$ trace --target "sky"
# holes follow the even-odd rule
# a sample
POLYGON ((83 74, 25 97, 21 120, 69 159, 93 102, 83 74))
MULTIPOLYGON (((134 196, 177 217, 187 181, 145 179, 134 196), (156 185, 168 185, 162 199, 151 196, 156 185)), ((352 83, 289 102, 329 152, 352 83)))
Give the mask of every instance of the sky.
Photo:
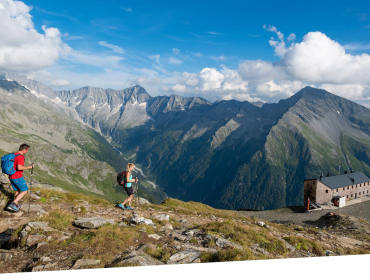
POLYGON ((151 96, 176 94, 187 96, 199 96, 211 101, 228 100, 276 102, 292 95, 307 85, 323 89, 370 107, 370 1, 253 1, 141 1, 92 1, 0 0, 0 70, 23 74, 32 79, 42 82, 56 90, 68 90, 88 86, 118 89, 123 89, 137 84, 143 86, 151 96))

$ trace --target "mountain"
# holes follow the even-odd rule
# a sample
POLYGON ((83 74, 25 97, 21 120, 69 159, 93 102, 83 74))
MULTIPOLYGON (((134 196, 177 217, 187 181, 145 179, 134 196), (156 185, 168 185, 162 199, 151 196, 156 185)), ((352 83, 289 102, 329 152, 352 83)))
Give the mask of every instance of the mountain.
POLYGON ((212 104, 200 98, 183 98, 178 95, 150 97, 143 88, 136 86, 125 90, 122 106, 111 116, 107 111, 105 118, 101 117, 107 98, 97 104, 91 101, 97 96, 91 88, 86 95, 85 88, 70 93, 56 92, 59 97, 70 96, 65 102, 71 102, 74 98, 89 101, 84 107, 74 109, 79 113, 79 117, 111 140, 126 158, 134 159, 147 174, 151 174, 157 183, 163 186, 168 195, 184 200, 200 201, 213 206, 233 209, 242 208, 267 209, 282 207, 289 205, 299 205, 303 203, 303 180, 327 172, 335 173, 339 165, 346 169, 354 169, 370 175, 368 149, 370 142, 369 134, 370 112, 367 108, 322 90, 306 87, 292 97, 275 104, 265 104, 261 107, 248 102, 222 101, 212 104), (94 108, 94 114, 85 108, 94 108))
POLYGON ((50 99, 52 106, 69 114, 82 123, 86 124, 105 137, 127 160, 134 161, 146 175, 149 180, 162 187, 169 196, 187 201, 198 201, 215 207, 233 209, 243 208, 270 209, 293 205, 303 205, 303 180, 328 173, 336 174, 340 165, 342 171, 352 169, 370 175, 370 112, 367 108, 323 90, 306 87, 291 97, 276 103, 263 105, 231 100, 212 103, 200 98, 184 98, 177 95, 152 97, 139 85, 120 91, 87 87, 72 91, 55 92, 56 98, 50 99))
MULTIPOLYGON (((69 190, 85 193, 90 193, 113 200, 122 198, 120 186, 112 187, 116 182, 117 172, 123 170, 127 163, 119 153, 113 149, 109 143, 97 132, 74 120, 47 104, 27 88, 14 81, 0 80, 0 154, 3 155, 7 153, 16 151, 21 143, 26 142, 32 147, 26 157, 26 164, 36 163, 35 178, 38 182, 51 184, 69 190)), ((155 201, 153 197, 142 192, 142 195, 155 201)))

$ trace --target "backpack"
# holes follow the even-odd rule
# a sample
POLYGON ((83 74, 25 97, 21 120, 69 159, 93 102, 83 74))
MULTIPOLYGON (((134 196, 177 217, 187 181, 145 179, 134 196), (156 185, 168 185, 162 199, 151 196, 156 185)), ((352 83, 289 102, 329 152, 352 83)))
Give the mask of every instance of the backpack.
POLYGON ((16 170, 14 168, 14 163, 15 157, 16 157, 22 154, 14 155, 16 154, 12 153, 7 155, 6 155, 1 158, 1 165, 2 173, 6 174, 7 175, 11 175, 15 174, 16 170))
POLYGON ((120 173, 117 176, 117 183, 121 186, 125 186, 126 181, 126 177, 127 171, 124 171, 120 173))

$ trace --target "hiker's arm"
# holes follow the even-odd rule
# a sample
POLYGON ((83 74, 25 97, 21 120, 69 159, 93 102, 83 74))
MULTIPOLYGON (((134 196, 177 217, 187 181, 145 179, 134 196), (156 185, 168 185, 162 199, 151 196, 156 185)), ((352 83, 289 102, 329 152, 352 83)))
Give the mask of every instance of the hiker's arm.
POLYGON ((129 179, 131 174, 131 172, 127 172, 126 175, 126 181, 128 182, 132 182, 130 183, 135 182, 137 181, 134 179, 129 180, 131 179, 129 179))
POLYGON ((34 164, 33 164, 29 166, 17 165, 17 170, 20 171, 31 169, 32 169, 33 166, 34 168, 34 164))

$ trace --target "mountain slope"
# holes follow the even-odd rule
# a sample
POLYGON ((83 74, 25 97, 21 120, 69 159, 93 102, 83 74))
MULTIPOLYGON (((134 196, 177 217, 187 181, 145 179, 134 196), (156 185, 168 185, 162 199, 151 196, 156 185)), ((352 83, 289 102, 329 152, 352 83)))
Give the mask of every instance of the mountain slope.
POLYGON ((69 114, 79 121, 90 126, 102 135, 129 160, 135 162, 147 176, 147 178, 163 188, 169 196, 187 201, 199 201, 213 206, 233 209, 242 208, 267 209, 303 204, 303 180, 330 172, 335 175, 340 165, 342 171, 352 169, 370 175, 370 160, 369 156, 370 138, 370 110, 360 105, 325 91, 307 87, 291 97, 277 103, 257 106, 248 102, 228 101, 220 101, 212 104, 201 98, 185 98, 176 95, 151 97, 142 87, 136 86, 121 91, 109 90, 88 87, 73 91, 54 92, 57 97, 51 101, 54 107, 69 114))
POLYGON ((13 81, 0 80, 0 154, 17 151, 20 144, 25 142, 30 144, 31 149, 26 158, 26 164, 36 162, 35 179, 40 182, 52 184, 65 189, 86 193, 93 193, 100 196, 107 197, 112 200, 121 199, 121 189, 117 186, 113 188, 116 183, 117 170, 123 170, 127 163, 109 144, 100 134, 60 113, 36 97, 26 88, 13 81))

